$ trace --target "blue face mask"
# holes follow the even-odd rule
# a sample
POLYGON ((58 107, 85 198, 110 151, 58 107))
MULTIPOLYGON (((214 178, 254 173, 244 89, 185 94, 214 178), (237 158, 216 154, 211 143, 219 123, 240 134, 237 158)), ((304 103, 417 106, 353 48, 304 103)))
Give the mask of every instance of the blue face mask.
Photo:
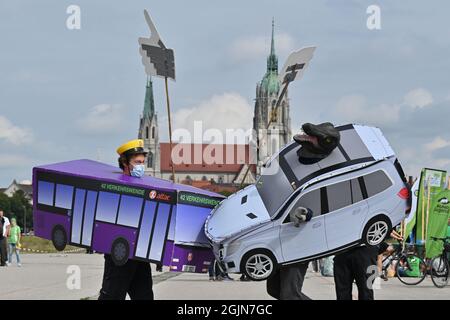
POLYGON ((140 178, 144 176, 145 172, 145 166, 143 165, 135 165, 130 173, 131 173, 131 176, 140 178))

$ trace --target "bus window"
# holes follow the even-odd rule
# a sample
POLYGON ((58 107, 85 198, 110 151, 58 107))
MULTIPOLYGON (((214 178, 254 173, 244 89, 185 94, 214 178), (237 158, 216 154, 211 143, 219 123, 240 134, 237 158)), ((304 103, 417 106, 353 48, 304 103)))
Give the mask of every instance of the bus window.
POLYGON ((52 206, 54 205, 53 201, 54 191, 54 183, 52 183, 44 181, 38 181, 38 203, 41 204, 52 206))
POLYGON ((82 245, 91 246, 92 234, 94 219, 95 207, 97 199, 97 192, 93 191, 87 191, 86 201, 84 215, 82 231, 82 245))
POLYGON ((58 184, 57 183, 56 187, 55 206, 58 207, 67 209, 71 209, 72 207, 72 203, 73 193, 74 187, 73 186, 58 184))
POLYGON ((143 199, 138 197, 122 195, 120 204, 118 220, 118 224, 137 228, 139 224, 140 215, 143 203, 143 199))
POLYGON ((165 236, 167 227, 169 220, 169 216, 171 205, 163 203, 159 203, 158 208, 154 230, 154 233, 152 239, 151 246, 149 254, 148 259, 160 261, 162 255, 162 251, 165 243, 165 236))
POLYGON ((106 192, 100 192, 98 202, 97 209, 96 220, 112 223, 116 223, 116 217, 120 195, 112 193, 106 192))
POLYGON ((87 190, 80 189, 76 189, 75 194, 74 206, 72 215, 71 242, 79 244, 80 243, 82 223, 84 206, 86 191, 87 190))
POLYGON ((137 243, 136 252, 135 256, 143 258, 147 258, 148 246, 149 246, 150 238, 152 227, 154 220, 156 205, 158 203, 151 201, 145 201, 145 205, 142 220, 137 243))

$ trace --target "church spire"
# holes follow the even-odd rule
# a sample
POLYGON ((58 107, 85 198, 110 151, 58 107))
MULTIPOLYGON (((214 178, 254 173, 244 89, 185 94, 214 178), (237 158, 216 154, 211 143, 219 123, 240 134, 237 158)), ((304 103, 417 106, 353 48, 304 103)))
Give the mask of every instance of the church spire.
POLYGON ((146 91, 145 95, 144 106, 143 116, 151 118, 153 115, 155 110, 154 106, 153 89, 151 78, 152 77, 147 77, 146 91))
POLYGON ((272 71, 274 72, 278 72, 278 61, 277 57, 275 53, 274 34, 274 18, 272 18, 272 28, 271 45, 270 54, 268 58, 267 59, 267 70, 268 72, 272 71))

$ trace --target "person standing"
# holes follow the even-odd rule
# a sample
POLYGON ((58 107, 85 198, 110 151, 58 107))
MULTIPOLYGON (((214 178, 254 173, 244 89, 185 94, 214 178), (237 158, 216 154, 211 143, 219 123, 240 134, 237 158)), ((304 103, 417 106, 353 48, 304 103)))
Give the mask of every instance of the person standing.
POLYGON ((7 238, 9 234, 10 228, 10 224, 9 220, 4 214, 3 210, 0 210, 0 266, 7 266, 8 257, 7 248, 7 238))
POLYGON ((268 294, 278 300, 312 300, 302 292, 303 283, 304 281, 306 272, 308 268, 308 263, 298 263, 293 265, 281 266, 267 281, 266 288, 268 294))
POLYGON ((377 269, 378 246, 367 246, 363 245, 335 255, 334 262, 334 273, 335 287, 337 300, 352 300, 352 295, 353 283, 355 280, 358 290, 358 300, 374 300, 374 295, 372 285, 373 284, 370 278, 377 269))
MULTIPOLYGON (((303 293, 302 289, 307 269, 308 269, 309 262, 300 262, 281 267, 272 275, 267 279, 266 288, 268 294, 278 300, 312 300, 308 296, 303 293)), ((312 219, 313 213, 309 208, 298 207, 293 209, 289 216, 290 221, 297 227, 302 223, 307 223, 312 219)))
POLYGON ((11 226, 8 240, 9 248, 9 256, 8 260, 11 265, 12 263, 12 256, 13 252, 15 253, 16 257, 17 265, 21 268, 21 264, 19 251, 21 236, 21 228, 18 226, 15 218, 11 218, 11 226))
MULTIPOLYGON (((136 260, 128 260, 124 265, 120 266, 115 265, 110 255, 105 253, 104 258, 105 259, 102 286, 98 300, 125 300, 127 293, 132 300, 153 300, 154 298, 152 287, 152 276, 150 263, 136 260)), ((147 152, 144 151, 144 142, 140 139, 128 141, 117 149, 119 166, 122 170, 123 174, 139 178, 143 177, 145 172, 145 163, 147 152)))

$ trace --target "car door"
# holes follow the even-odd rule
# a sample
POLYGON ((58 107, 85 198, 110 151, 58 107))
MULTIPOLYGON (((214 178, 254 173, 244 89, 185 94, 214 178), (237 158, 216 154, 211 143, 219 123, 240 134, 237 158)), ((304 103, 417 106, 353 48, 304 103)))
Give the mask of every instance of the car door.
POLYGON ((359 179, 357 178, 329 185, 325 187, 328 207, 324 212, 326 237, 329 251, 349 244, 360 239, 360 235, 361 229, 368 211, 368 205, 363 195, 359 179))
POLYGON ((320 189, 316 189, 300 195, 288 209, 288 213, 280 227, 280 239, 283 256, 285 261, 290 261, 297 260, 314 255, 327 251, 324 223, 324 218, 321 214, 321 200, 320 189), (311 209, 313 212, 313 216, 310 221, 301 223, 299 227, 296 227, 293 222, 290 221, 289 213, 299 207, 303 207, 311 209))

